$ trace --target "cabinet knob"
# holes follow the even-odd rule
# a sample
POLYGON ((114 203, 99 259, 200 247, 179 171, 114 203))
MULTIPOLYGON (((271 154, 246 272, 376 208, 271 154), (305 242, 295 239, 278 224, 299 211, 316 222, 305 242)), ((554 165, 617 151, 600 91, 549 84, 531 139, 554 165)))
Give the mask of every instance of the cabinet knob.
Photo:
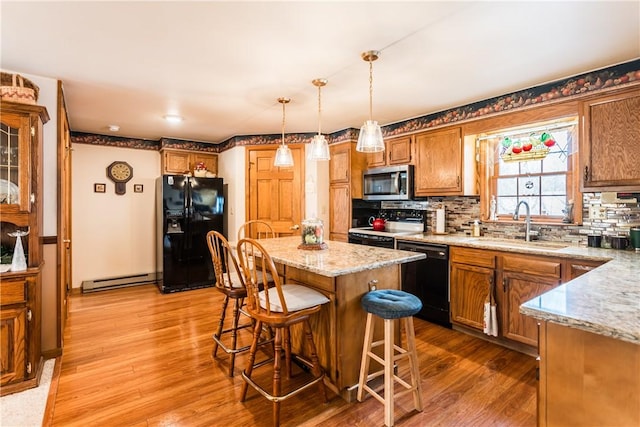
POLYGON ((584 181, 587 182, 588 182, 589 178, 589 167, 587 164, 584 169, 584 181))
POLYGON ((373 279, 368 282, 368 286, 370 291, 373 291, 377 289, 378 280, 377 279, 373 279))

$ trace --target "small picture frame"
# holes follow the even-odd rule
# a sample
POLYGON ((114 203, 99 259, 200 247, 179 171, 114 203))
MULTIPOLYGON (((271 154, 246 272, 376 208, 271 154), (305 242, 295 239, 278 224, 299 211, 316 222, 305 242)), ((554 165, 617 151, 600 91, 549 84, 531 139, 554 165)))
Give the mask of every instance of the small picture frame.
POLYGON ((104 183, 94 183, 94 192, 97 193, 105 193, 106 191, 106 184, 104 183))
POLYGON ((134 186, 133 188, 135 193, 142 193, 143 191, 143 184, 134 184, 134 186))

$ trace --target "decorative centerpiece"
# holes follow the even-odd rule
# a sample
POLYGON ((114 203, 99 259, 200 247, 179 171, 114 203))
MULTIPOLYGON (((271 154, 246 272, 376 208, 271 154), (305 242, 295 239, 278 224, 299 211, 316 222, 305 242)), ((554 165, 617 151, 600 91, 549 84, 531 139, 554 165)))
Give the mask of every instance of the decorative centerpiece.
POLYGON ((21 237, 25 236, 29 234, 30 230, 25 231, 17 230, 16 231, 7 233, 10 236, 16 238, 16 243, 14 249, 11 266, 11 271, 23 271, 27 269, 26 259, 21 239, 21 237))
POLYGON ((321 250, 329 248, 323 240, 323 223, 320 219, 314 218, 309 219, 302 220, 302 231, 301 235, 302 239, 302 243, 298 247, 299 249, 312 250, 321 250))
POLYGON ((197 163, 194 169, 194 176, 197 177, 206 177, 207 175, 207 168, 204 162, 200 162, 198 163, 197 163))

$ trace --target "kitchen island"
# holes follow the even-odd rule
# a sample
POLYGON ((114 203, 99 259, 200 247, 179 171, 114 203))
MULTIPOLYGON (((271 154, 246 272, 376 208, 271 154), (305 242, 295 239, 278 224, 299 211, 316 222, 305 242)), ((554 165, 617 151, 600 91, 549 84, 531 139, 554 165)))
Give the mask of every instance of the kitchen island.
MULTIPOLYGON (((300 236, 271 239, 261 239, 260 243, 270 255, 285 282, 305 285, 321 292, 330 299, 311 320, 316 345, 320 362, 325 370, 328 387, 348 401, 353 400, 356 392, 364 334, 366 314, 360 305, 360 299, 369 289, 370 285, 375 285, 379 289, 400 289, 400 265, 426 258, 424 254, 352 244, 335 241, 327 241, 328 249, 322 250, 299 250, 300 236)), ((294 351, 301 351, 302 336, 297 328, 293 327, 291 333, 292 344, 294 351)), ((377 327, 376 331, 383 331, 382 327, 377 327)))

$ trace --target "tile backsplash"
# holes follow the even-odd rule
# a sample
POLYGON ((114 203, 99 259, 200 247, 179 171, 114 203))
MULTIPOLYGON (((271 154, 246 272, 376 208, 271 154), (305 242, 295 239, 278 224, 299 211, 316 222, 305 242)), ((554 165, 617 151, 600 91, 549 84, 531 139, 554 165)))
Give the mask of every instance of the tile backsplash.
MULTIPOLYGON (((557 225, 537 225, 534 220, 531 227, 533 231, 539 231, 538 240, 559 241, 574 245, 587 245, 587 235, 594 233, 606 235, 628 235, 631 227, 640 226, 640 193, 627 194, 618 194, 619 200, 614 196, 612 201, 611 193, 583 193, 583 221, 582 225, 561 224, 557 225), (590 206, 597 206, 602 208, 601 219, 589 218, 590 206)), ((478 196, 462 196, 458 197, 429 197, 428 226, 429 230, 435 230, 436 223, 435 210, 443 203, 446 209, 446 231, 451 234, 471 234, 471 226, 474 220, 480 218, 480 200, 478 196)), ((524 223, 504 223, 486 222, 481 224, 483 235, 498 238, 524 239, 525 231, 524 223)))

